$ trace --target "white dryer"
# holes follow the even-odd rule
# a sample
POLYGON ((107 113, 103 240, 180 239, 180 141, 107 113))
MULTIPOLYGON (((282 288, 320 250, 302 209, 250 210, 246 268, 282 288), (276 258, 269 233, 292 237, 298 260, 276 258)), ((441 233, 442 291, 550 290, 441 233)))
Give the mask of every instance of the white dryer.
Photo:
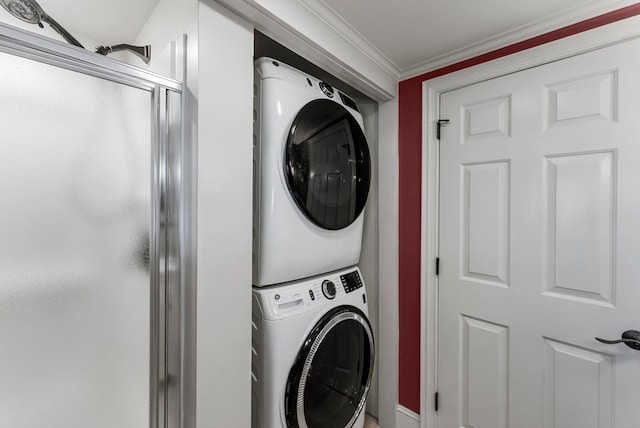
POLYGON ((253 289, 252 384, 252 428, 362 428, 364 421, 364 409, 374 367, 374 340, 368 317, 365 289, 359 269, 355 267, 289 284, 253 289))
POLYGON ((363 212, 369 191, 371 176, 370 154, 364 133, 362 117, 354 100, 326 83, 271 58, 261 58, 255 61, 254 160, 254 232, 253 284, 257 286, 271 285, 303 278, 357 264, 359 260, 362 242, 363 212))

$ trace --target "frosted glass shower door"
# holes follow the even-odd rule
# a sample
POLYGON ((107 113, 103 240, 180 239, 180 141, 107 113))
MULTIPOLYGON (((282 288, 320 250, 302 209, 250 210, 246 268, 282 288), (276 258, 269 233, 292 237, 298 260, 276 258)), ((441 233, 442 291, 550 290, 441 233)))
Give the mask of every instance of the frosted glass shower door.
POLYGON ((0 428, 148 428, 150 417, 150 386, 151 284, 149 244, 152 237, 153 92, 0 52, 0 428))

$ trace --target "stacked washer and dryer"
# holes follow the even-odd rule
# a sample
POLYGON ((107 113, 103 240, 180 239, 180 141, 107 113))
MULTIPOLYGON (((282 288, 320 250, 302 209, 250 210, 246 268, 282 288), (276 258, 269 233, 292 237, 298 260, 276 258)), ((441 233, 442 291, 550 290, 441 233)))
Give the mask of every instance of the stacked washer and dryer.
POLYGON ((354 100, 328 84, 292 67, 270 58, 255 60, 254 161, 253 349, 252 360, 252 428, 361 428, 364 423, 364 409, 374 367, 374 339, 368 317, 366 289, 358 266, 362 241, 363 213, 370 186, 371 168, 369 152, 363 129, 362 117, 354 100))

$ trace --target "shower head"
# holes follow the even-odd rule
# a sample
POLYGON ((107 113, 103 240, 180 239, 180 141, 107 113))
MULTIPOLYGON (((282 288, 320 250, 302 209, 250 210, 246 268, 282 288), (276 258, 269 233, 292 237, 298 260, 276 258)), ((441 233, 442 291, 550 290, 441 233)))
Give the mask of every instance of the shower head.
POLYGON ((42 29, 41 17, 45 14, 42 8, 35 1, 25 0, 0 0, 3 7, 14 16, 25 22, 33 24, 38 24, 42 29))
POLYGON ((10 13, 17 18, 25 22, 33 24, 37 24, 40 28, 44 28, 42 21, 48 24, 66 40, 70 44, 83 48, 83 46, 69 33, 52 18, 46 14, 36 0, 0 0, 0 4, 10 13))
MULTIPOLYGON (((44 28, 43 22, 47 23, 69 43, 79 47, 84 48, 84 46, 79 42, 69 33, 43 10, 36 0, 0 0, 0 4, 10 13, 17 18, 25 22, 33 24, 37 24, 40 28, 44 28)), ((141 59, 146 63, 150 62, 151 49, 151 45, 141 46, 135 46, 127 44, 120 44, 111 46, 100 46, 96 49, 96 53, 103 55, 122 50, 129 50, 141 59)))

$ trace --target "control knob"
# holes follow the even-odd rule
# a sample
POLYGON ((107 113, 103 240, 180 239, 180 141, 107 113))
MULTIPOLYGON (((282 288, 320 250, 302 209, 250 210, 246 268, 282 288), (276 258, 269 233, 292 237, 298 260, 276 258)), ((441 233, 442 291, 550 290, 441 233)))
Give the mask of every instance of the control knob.
POLYGON ((336 287, 335 285, 332 281, 328 280, 324 280, 322 283, 322 291, 324 296, 328 299, 334 299, 336 295, 336 287))
POLYGON ((319 86, 323 93, 330 98, 333 98, 334 94, 334 90, 332 86, 327 83, 321 81, 319 84, 319 86))

